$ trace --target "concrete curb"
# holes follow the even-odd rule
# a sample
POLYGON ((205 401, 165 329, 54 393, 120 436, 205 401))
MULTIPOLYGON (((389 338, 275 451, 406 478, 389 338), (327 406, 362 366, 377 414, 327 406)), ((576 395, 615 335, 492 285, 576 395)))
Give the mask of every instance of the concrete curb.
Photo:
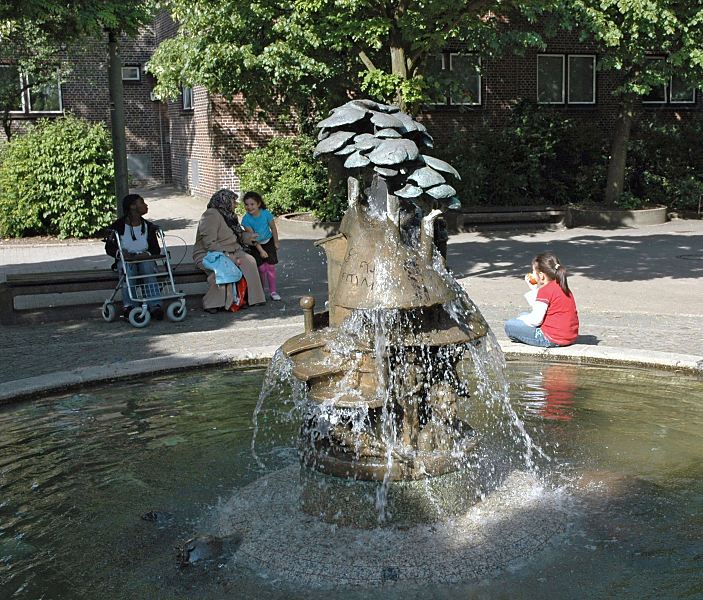
MULTIPOLYGON (((0 405, 16 401, 77 388, 101 382, 118 380, 130 377, 171 372, 187 369, 202 368, 231 363, 242 365, 263 366, 271 359, 278 346, 261 346, 249 350, 213 351, 179 355, 175 357, 162 357, 115 363, 106 366, 86 367, 69 371, 64 371, 7 382, 0 391, 0 405)), ((528 356, 547 361, 575 362, 579 364, 636 366, 688 372, 703 375, 703 357, 673 353, 578 345, 562 348, 540 348, 509 342, 501 342, 500 346, 508 359, 528 356)))

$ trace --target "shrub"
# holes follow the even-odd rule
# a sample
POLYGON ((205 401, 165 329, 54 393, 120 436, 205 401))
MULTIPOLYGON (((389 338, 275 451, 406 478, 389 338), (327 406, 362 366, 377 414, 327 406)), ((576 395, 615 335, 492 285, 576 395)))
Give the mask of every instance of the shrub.
POLYGON ((321 220, 338 220, 345 207, 346 202, 339 202, 339 198, 328 193, 328 179, 327 170, 322 162, 313 158, 312 154, 316 143, 312 137, 302 135, 295 137, 283 137, 273 138, 266 147, 254 150, 248 153, 239 169, 240 185, 243 191, 254 190, 262 194, 269 209, 276 214, 311 211, 321 220))
POLYGON ((604 171, 597 167, 605 159, 601 141, 592 137, 587 129, 573 120, 529 102, 522 102, 515 109, 504 127, 496 128, 484 123, 469 134, 464 133, 451 141, 441 153, 443 158, 455 166, 462 176, 462 181, 458 183, 457 190, 464 206, 479 205, 499 206, 544 204, 559 205, 593 199, 602 192, 604 182, 600 179, 604 171))
POLYGON ((666 204, 669 208, 696 210, 703 197, 703 182, 700 175, 703 171, 703 150, 700 141, 703 136, 703 117, 689 118, 685 124, 670 121, 656 114, 648 118, 642 118, 633 131, 628 154, 628 166, 626 176, 626 189, 644 203, 666 204))
POLYGON ((86 237, 96 234, 114 219, 113 167, 110 135, 102 124, 90 124, 71 115, 53 120, 42 120, 33 126, 29 126, 25 134, 16 136, 2 147, 0 158, 0 234, 12 237, 41 234, 64 237, 86 237))

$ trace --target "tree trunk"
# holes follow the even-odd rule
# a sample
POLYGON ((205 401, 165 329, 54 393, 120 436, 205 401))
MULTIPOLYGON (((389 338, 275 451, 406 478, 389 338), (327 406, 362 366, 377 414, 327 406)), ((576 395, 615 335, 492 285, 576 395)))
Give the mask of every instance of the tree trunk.
POLYGON ((634 114, 634 100, 626 97, 621 105, 612 140, 605 195, 605 204, 614 206, 623 191, 628 146, 634 114))
MULTIPOLYGON (((391 63, 391 73, 399 77, 403 80, 407 80, 407 58, 406 51, 402 44, 402 32, 398 29, 394 27, 390 30, 389 40, 391 63)), ((395 101, 401 110, 405 112, 406 106, 405 100, 400 89, 396 89, 395 101)))
POLYGON ((108 33, 109 67, 108 65, 111 126, 113 149, 113 157, 117 214, 122 216, 122 199, 129 193, 124 113, 123 90, 121 67, 121 61, 118 51, 117 32, 109 29, 108 33))
POLYGON ((10 141, 12 135, 11 128, 12 124, 9 113, 9 110, 4 110, 2 116, 2 124, 5 135, 8 142, 10 141))

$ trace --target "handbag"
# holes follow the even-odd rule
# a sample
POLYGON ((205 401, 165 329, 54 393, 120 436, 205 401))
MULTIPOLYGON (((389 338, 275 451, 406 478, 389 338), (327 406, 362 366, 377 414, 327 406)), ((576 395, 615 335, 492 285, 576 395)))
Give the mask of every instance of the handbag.
POLYGON ((231 305, 230 304, 229 310, 232 312, 237 312, 243 308, 246 308, 247 305, 246 300, 246 296, 247 286, 246 279, 243 277, 233 285, 236 293, 236 297, 231 305))

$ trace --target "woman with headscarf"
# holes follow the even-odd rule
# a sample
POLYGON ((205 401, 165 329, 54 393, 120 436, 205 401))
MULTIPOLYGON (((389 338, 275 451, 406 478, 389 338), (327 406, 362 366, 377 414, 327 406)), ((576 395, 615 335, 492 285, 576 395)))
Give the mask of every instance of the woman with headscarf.
POLYGON ((222 252, 234 262, 242 272, 247 284, 248 302, 250 306, 265 303, 265 297, 255 258, 243 250, 244 243, 253 241, 252 235, 244 232, 234 211, 234 206, 238 197, 234 192, 223 188, 212 196, 198 224, 193 252, 193 258, 195 265, 208 273, 208 290, 203 298, 203 308, 208 312, 213 313, 219 310, 228 310, 237 297, 233 284, 217 285, 215 273, 203 267, 203 260, 208 252, 222 252))

